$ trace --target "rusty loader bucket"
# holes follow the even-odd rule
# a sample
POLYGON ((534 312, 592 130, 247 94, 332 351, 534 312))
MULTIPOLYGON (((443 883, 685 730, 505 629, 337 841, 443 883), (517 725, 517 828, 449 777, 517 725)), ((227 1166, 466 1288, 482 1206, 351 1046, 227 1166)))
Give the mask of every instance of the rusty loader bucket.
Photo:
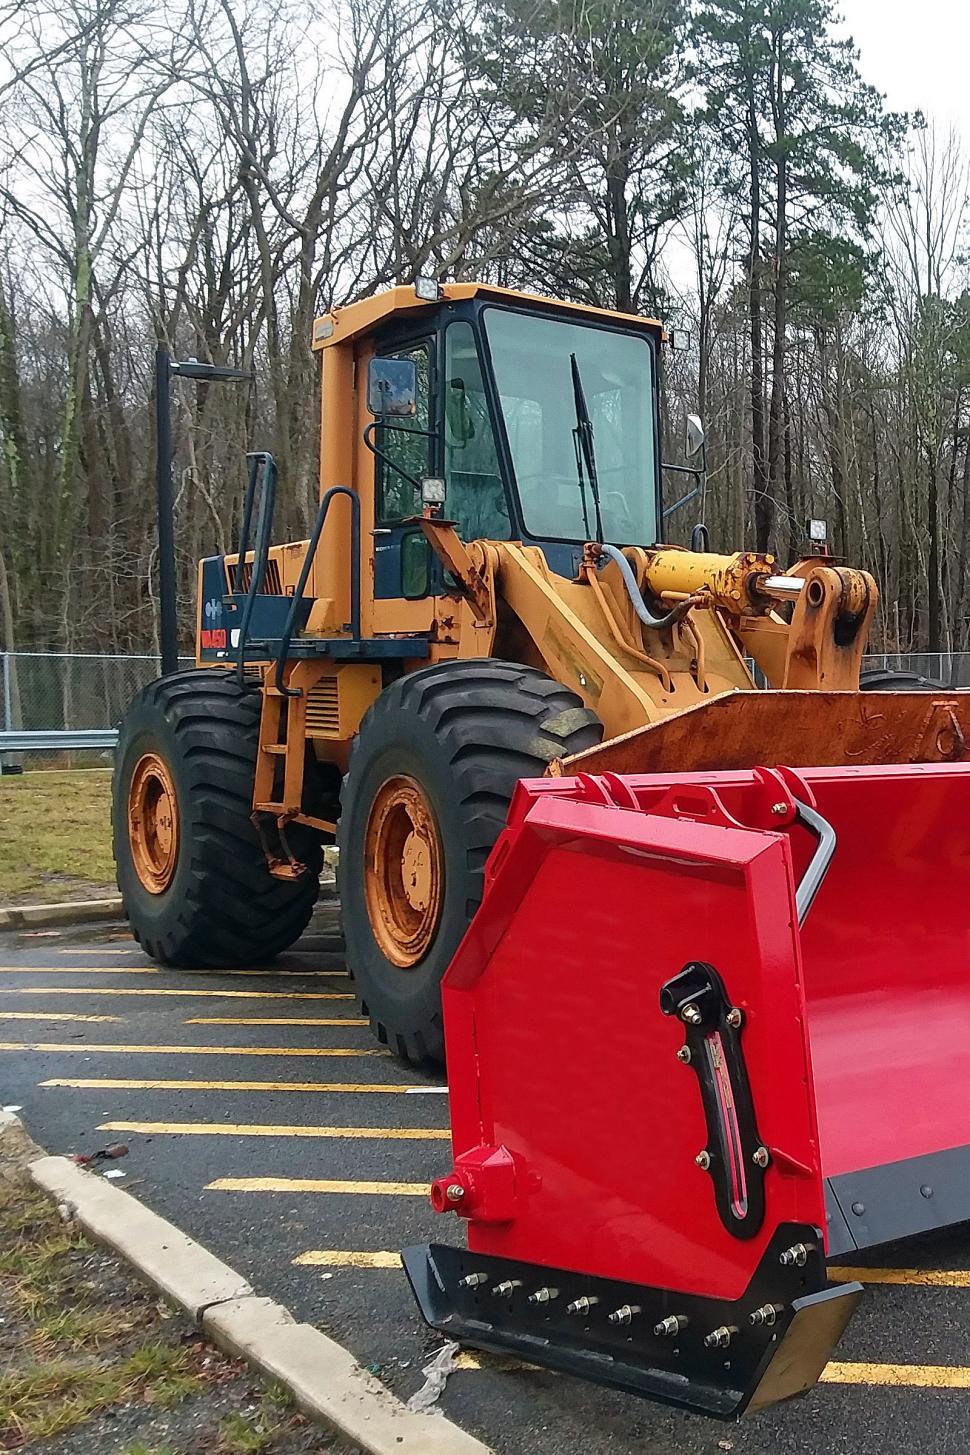
POLYGON ((432 1205, 466 1220, 468 1245, 408 1248, 404 1264, 426 1320, 451 1338, 724 1418, 801 1393, 816 1381, 862 1293, 857 1284, 827 1284, 826 1257, 970 1218, 970 798, 970 765, 956 763, 571 777, 522 783, 489 866, 486 896, 445 978, 444 998, 454 1162, 432 1186, 432 1205))

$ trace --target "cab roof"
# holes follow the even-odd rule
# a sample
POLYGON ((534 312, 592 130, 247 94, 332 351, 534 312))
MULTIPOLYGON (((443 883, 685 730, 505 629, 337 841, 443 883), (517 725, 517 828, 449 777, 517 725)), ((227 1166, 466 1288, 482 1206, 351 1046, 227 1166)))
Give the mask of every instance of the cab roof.
POLYGON ((443 302, 479 298, 512 304, 525 304, 568 311, 598 319, 623 323, 652 333, 663 332, 663 325, 656 319, 551 298, 483 283, 468 282, 441 284, 438 299, 434 300, 419 297, 413 284, 399 286, 334 310, 313 320, 311 348, 318 350, 345 343, 360 335, 370 333, 386 318, 411 312, 429 311, 443 302))

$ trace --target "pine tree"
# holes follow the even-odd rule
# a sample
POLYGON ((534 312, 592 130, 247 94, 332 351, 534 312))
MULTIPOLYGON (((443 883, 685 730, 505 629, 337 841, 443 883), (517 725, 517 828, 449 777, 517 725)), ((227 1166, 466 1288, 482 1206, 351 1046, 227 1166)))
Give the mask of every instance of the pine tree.
POLYGON ((487 0, 466 30, 466 41, 491 102, 510 120, 521 154, 533 160, 541 152, 548 162, 547 218, 525 238, 529 269, 549 272, 550 290, 629 311, 656 304, 653 266, 664 229, 684 206, 685 168, 681 143, 684 116, 680 95, 688 72, 683 60, 684 0, 487 0))
MULTIPOLYGON (((747 272, 751 354, 750 383, 755 536, 758 549, 767 550, 777 536, 776 515, 783 479, 787 419, 786 374, 791 256, 805 235, 827 228, 852 238, 864 237, 872 222, 881 186, 888 180, 879 161, 901 126, 900 119, 884 111, 880 95, 860 78, 853 42, 835 37, 836 11, 832 0, 701 0, 693 21, 706 100, 700 122, 723 157, 724 170, 744 197, 749 241, 747 272), (770 308, 770 329, 764 317, 770 308)), ((782 543, 792 544, 790 519, 782 543)))

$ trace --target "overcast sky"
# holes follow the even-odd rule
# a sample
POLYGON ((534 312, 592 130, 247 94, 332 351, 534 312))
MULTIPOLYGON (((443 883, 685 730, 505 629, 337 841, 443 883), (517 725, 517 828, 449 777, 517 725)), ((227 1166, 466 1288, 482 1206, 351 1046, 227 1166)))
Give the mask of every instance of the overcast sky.
POLYGON ((920 110, 943 126, 952 125, 960 131, 965 146, 970 147, 970 2, 964 0, 873 0, 839 0, 846 28, 861 52, 860 69, 864 78, 886 94, 889 106, 901 110, 920 110))

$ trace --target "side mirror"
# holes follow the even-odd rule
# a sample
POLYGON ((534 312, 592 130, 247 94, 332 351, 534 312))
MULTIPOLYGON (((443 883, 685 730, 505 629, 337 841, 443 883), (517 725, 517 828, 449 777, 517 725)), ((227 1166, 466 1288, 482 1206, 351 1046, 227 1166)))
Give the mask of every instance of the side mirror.
POLYGON ((686 416, 685 439, 685 450, 688 458, 693 458, 702 450, 705 440, 705 433, 703 424, 699 416, 693 414, 686 416))
POLYGON ((396 417, 410 418, 416 414, 417 400, 417 366, 413 359, 375 358, 369 360, 367 380, 367 401, 370 412, 377 417, 396 417))

